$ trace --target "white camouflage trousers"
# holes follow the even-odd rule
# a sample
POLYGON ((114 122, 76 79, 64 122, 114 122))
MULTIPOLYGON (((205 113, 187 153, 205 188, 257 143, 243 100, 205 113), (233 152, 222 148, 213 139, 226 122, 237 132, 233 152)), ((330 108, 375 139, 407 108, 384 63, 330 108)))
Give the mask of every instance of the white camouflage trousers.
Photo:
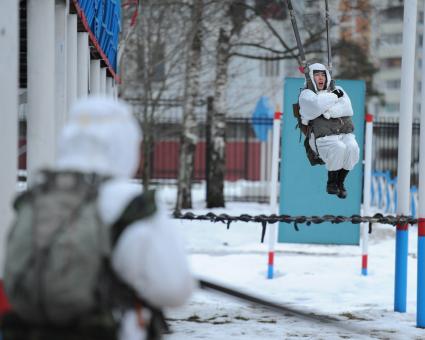
POLYGON ((317 138, 314 145, 314 136, 310 139, 309 143, 313 150, 317 150, 322 160, 323 160, 328 171, 334 171, 342 169, 352 170, 359 160, 359 148, 355 138, 354 134, 351 133, 347 134, 333 135, 317 138))

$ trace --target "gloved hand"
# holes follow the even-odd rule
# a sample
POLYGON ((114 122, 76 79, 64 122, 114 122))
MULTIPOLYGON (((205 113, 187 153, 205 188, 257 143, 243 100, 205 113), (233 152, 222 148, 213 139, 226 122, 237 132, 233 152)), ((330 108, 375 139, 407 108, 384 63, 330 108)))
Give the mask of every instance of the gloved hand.
POLYGON ((335 94, 336 94, 338 98, 342 97, 344 93, 343 92, 343 91, 339 89, 335 89, 335 90, 331 92, 335 94))
POLYGON ((327 111, 323 113, 323 117, 327 119, 330 119, 331 117, 330 113, 327 111))

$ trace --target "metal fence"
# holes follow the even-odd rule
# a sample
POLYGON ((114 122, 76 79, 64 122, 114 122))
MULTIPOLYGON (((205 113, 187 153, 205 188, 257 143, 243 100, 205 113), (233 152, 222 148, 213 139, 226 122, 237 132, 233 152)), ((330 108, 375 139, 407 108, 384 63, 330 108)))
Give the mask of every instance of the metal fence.
MULTIPOLYGON (((255 136, 253 124, 262 124, 268 127, 272 126, 272 119, 259 119, 255 121, 251 118, 239 117, 234 117, 226 119, 226 161, 224 191, 226 201, 245 201, 268 202, 269 198, 269 184, 271 164, 271 132, 267 142, 262 142, 255 136)), ((158 119, 154 125, 154 150, 151 154, 151 184, 155 186, 176 185, 178 173, 181 123, 181 115, 176 114, 174 118, 158 119)), ((373 163, 372 167, 375 174, 385 173, 385 176, 394 181, 397 174, 398 142, 398 118, 379 118, 374 121, 373 134, 373 163)), ((201 115, 198 120, 198 141, 195 152, 193 182, 197 184, 205 184, 206 172, 206 118, 201 115)), ((411 187, 418 186, 419 158, 419 133, 420 127, 419 120, 414 120, 412 133, 411 187)), ((19 169, 26 169, 26 124, 23 120, 20 124, 20 138, 19 169)))
MULTIPOLYGON (((271 127, 273 119, 258 119, 233 117, 226 120, 226 130, 225 191, 226 200, 263 201, 268 201, 268 184, 271 155, 271 137, 269 142, 261 142, 256 138, 253 128, 253 123, 271 127)), ((175 184, 178 176, 181 123, 180 119, 168 119, 155 122, 154 133, 155 138, 154 149, 150 156, 150 165, 151 181, 154 186, 175 184)), ((198 183, 206 180, 206 121, 199 119, 198 124, 198 141, 195 148, 193 181, 198 183)))
MULTIPOLYGON (((386 118, 375 119, 373 127, 373 163, 372 167, 374 171, 384 172, 389 171, 392 178, 397 177, 398 147, 399 121, 397 117, 391 118, 385 117, 386 118)), ((412 127, 411 172, 411 185, 418 185, 419 163, 419 136, 420 124, 418 119, 415 119, 412 127)))

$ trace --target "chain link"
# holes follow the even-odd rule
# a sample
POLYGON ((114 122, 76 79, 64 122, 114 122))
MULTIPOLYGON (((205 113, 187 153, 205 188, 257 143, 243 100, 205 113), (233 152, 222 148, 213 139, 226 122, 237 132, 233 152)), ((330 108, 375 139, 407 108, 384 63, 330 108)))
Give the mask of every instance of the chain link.
POLYGON ((309 226, 312 224, 320 224, 326 222, 337 224, 348 222, 355 224, 365 223, 369 223, 369 233, 372 233, 372 224, 377 223, 388 224, 394 226, 398 225, 403 226, 408 224, 413 225, 423 221, 422 219, 418 219, 411 216, 395 216, 389 215, 385 216, 378 213, 372 216, 363 216, 357 215, 347 216, 335 215, 313 216, 301 216, 279 215, 256 215, 242 214, 238 216, 233 216, 226 214, 217 214, 210 212, 206 214, 201 214, 197 215, 191 212, 187 212, 183 214, 180 212, 174 212, 173 217, 178 219, 193 220, 200 220, 226 223, 228 228, 230 228, 230 224, 237 221, 261 223, 263 230, 261 239, 263 243, 265 231, 267 224, 273 224, 279 222, 290 224, 292 224, 297 231, 299 230, 298 224, 305 224, 309 226))

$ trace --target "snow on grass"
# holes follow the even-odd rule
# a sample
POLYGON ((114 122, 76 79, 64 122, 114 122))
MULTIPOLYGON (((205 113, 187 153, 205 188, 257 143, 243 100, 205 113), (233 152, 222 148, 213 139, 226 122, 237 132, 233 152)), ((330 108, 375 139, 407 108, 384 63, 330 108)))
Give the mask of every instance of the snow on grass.
MULTIPOLYGON (((369 276, 361 276, 361 248, 356 246, 315 245, 303 244, 277 244, 275 260, 275 279, 266 279, 267 261, 267 234, 265 244, 260 244, 261 224, 255 223, 235 222, 227 229, 225 224, 202 221, 179 220, 177 225, 185 239, 194 275, 304 312, 336 318, 337 322, 325 323, 297 318, 286 313, 281 314, 224 295, 198 289, 185 307, 166 311, 173 332, 168 339, 310 339, 425 339, 425 330, 416 328, 416 270, 417 228, 411 227, 409 234, 407 313, 393 312, 394 296, 395 231, 393 226, 375 225, 370 236, 369 253, 369 276)), ((245 213, 253 215, 269 214, 269 205, 253 203, 228 203, 225 208, 211 210, 216 214, 223 213, 234 215, 245 213)), ((202 195, 198 195, 193 212, 200 214, 207 212, 202 202, 202 195)))

